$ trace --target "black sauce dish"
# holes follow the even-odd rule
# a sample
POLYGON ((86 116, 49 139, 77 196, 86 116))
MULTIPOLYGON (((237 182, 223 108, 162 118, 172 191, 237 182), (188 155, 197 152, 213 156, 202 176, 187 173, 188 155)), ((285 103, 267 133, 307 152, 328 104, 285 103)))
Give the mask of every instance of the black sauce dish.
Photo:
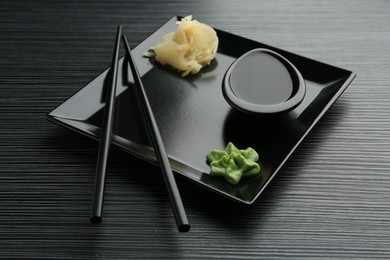
POLYGON ((299 105, 304 98, 306 91, 306 87, 305 82, 301 74, 293 64, 281 55, 271 50, 263 48, 258 48, 247 52, 235 60, 225 73, 222 84, 222 89, 225 100, 234 108, 240 111, 257 116, 270 116, 279 115, 290 111, 299 105))

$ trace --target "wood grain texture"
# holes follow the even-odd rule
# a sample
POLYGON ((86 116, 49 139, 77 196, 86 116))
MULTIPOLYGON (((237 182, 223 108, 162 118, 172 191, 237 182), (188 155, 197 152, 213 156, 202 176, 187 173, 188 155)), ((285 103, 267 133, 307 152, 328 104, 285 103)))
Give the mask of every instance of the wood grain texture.
POLYGON ((0 258, 13 259, 224 259, 381 258, 390 259, 390 72, 390 1, 362 1, 254 1, 147 1, 21 1, 1 0, 0 5, 0 258), (177 233, 166 191, 158 168, 114 149, 110 157, 103 224, 94 227, 88 221, 97 152, 97 143, 46 121, 45 115, 110 65, 116 25, 122 24, 133 48, 171 16, 187 14, 218 28, 357 72, 357 78, 317 125, 273 182, 266 194, 250 207, 236 204, 203 189, 182 178, 177 179, 192 229, 188 234, 177 233))

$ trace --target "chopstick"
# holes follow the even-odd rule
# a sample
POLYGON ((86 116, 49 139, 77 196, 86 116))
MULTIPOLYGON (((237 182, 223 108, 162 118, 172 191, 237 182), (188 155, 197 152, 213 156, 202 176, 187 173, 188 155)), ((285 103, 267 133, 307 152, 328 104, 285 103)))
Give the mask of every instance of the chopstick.
POLYGON ((144 114, 157 158, 163 175, 170 199, 176 222, 179 232, 189 232, 190 226, 182 202, 180 194, 178 190, 168 158, 161 138, 159 130, 146 94, 137 68, 132 56, 131 51, 126 36, 122 34, 122 38, 133 76, 137 94, 144 114))
POLYGON ((107 161, 112 134, 112 128, 114 116, 115 100, 119 59, 118 61, 121 30, 121 26, 118 26, 114 51, 112 61, 109 85, 107 86, 104 110, 103 121, 101 129, 100 142, 99 146, 95 182, 90 220, 93 224, 99 224, 102 220, 102 216, 104 196, 107 161))

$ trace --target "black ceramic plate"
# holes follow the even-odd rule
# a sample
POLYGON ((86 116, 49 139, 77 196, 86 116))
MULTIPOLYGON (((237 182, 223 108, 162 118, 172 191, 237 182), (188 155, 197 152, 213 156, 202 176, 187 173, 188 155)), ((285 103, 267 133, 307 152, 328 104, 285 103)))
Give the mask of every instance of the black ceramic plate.
MULTIPOLYGON (((312 128, 348 86, 355 76, 353 72, 316 61, 222 31, 216 29, 220 43, 216 59, 198 75, 182 78, 178 72, 162 66, 142 56, 150 47, 158 43, 165 34, 175 30, 178 17, 173 17, 133 50, 133 54, 139 70, 173 168, 177 172, 203 186, 238 201, 249 204, 256 200, 312 128), (237 112, 228 105, 223 96, 221 88, 224 74, 233 61, 244 53, 255 48, 268 48, 282 55, 295 65, 305 79, 307 90, 305 98, 299 106, 284 115, 272 118, 257 118, 237 112), (251 147, 258 151, 262 168, 260 175, 244 179, 236 186, 229 185, 224 179, 210 177, 205 155, 212 149, 223 150, 229 141, 234 143, 237 147, 243 149, 251 147)), ((132 82, 127 63, 119 62, 122 69, 119 73, 115 117, 113 143, 127 152, 152 162, 156 161, 132 82)), ((49 119, 58 124, 93 138, 97 139, 100 133, 103 103, 103 91, 108 69, 58 107, 48 114, 49 119)))

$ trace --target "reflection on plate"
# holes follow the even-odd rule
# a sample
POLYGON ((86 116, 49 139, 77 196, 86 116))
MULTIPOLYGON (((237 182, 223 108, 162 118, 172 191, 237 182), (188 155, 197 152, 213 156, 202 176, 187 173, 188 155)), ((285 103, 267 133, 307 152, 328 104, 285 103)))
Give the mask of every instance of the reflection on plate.
MULTIPOLYGON (((182 78, 179 73, 155 63, 151 60, 142 57, 143 52, 158 43, 165 34, 175 29, 176 16, 169 20, 132 51, 142 79, 173 168, 177 172, 203 186, 238 201, 249 204, 256 200, 311 129, 348 86, 355 76, 353 72, 325 64, 216 29, 220 43, 216 59, 198 75, 182 78), (302 103, 290 112, 274 118, 258 118, 235 111, 225 101, 221 90, 223 76, 232 62, 244 53, 255 48, 267 48, 281 54, 294 64, 301 73, 306 83, 306 95, 302 103), (212 149, 223 150, 229 141, 241 148, 252 147, 259 153, 262 170, 260 175, 242 180, 237 186, 233 186, 221 179, 209 176, 209 167, 204 156, 212 149)), ((116 102, 113 143, 127 152, 152 162, 157 162, 147 133, 147 129, 140 110, 129 70, 121 58, 116 102)), ((49 120, 95 139, 99 137, 102 116, 103 100, 102 93, 108 69, 101 74, 69 99, 48 114, 49 120)))

